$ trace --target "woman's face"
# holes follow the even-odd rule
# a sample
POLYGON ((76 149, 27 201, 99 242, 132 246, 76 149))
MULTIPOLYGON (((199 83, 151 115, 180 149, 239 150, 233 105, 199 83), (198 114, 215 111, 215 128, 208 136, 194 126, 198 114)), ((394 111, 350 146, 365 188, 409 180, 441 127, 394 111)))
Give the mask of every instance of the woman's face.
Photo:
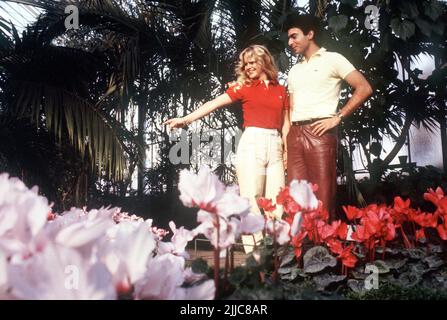
POLYGON ((266 79, 266 75, 263 70, 262 66, 258 61, 254 55, 245 54, 244 59, 244 70, 248 78, 252 80, 261 79, 259 80, 264 80, 266 79))

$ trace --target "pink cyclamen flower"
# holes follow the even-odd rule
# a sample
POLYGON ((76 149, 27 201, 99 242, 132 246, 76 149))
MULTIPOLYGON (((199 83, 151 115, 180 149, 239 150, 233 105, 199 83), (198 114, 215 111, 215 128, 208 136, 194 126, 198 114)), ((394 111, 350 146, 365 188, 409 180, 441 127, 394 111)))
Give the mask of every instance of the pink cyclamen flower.
POLYGON ((180 173, 178 188, 180 192, 180 199, 185 206, 190 207, 198 207, 204 210, 211 211, 215 211, 216 203, 223 195, 225 188, 223 184, 219 180, 217 176, 213 174, 209 168, 204 166, 199 171, 197 175, 191 171, 183 170, 180 173))
POLYGON ((244 217, 241 218, 240 229, 241 230, 239 230, 241 234, 253 234, 263 230, 265 226, 265 217, 259 214, 250 213, 244 217))
POLYGON ((76 250, 56 244, 48 244, 43 251, 34 255, 29 259, 17 264, 10 264, 8 267, 8 278, 11 296, 17 299, 42 300, 51 300, 55 299, 60 300, 93 300, 116 299, 116 293, 112 283, 112 278, 106 267, 101 262, 93 262, 84 258, 76 250))
POLYGON ((198 220, 201 224, 193 230, 195 235, 199 234, 203 234, 206 238, 210 240, 212 245, 216 248, 223 249, 227 248, 236 242, 238 235, 240 221, 236 218, 232 218, 228 220, 221 217, 202 210, 198 211, 198 220), (217 231, 217 230, 219 230, 219 235, 217 231), (217 238, 219 237, 219 243, 217 238), (218 228, 217 223, 219 226, 218 228))
POLYGON ((148 261, 152 258, 156 245, 156 241, 150 230, 151 225, 147 222, 133 221, 126 221, 120 223, 114 227, 113 234, 109 231, 108 235, 114 237, 101 244, 98 249, 98 254, 106 264, 113 276, 115 284, 119 285, 127 282, 133 284, 143 277, 146 271, 148 261))
POLYGON ((158 242, 158 253, 161 254, 170 253, 188 258, 189 256, 185 249, 188 243, 195 237, 195 232, 188 230, 183 227, 177 228, 174 222, 172 220, 169 225, 173 233, 173 235, 170 242, 158 242))
POLYGON ((230 186, 225 189, 225 191, 222 196, 216 203, 217 212, 221 217, 228 218, 232 216, 240 216, 242 217, 247 215, 250 211, 250 203, 248 199, 244 198, 239 195, 239 189, 234 186, 230 186))
POLYGON ((15 254, 28 255, 37 250, 41 246, 35 242, 38 237, 41 241, 41 233, 47 221, 47 216, 51 209, 46 198, 38 195, 38 191, 37 186, 29 190, 23 182, 16 178, 9 178, 9 174, 0 174, 0 250, 3 250, 8 257, 15 254))
POLYGON ((185 261, 183 258, 170 254, 162 254, 164 255, 159 255, 150 260, 147 265, 147 270, 143 278, 136 283, 135 289, 136 299, 157 300, 169 300, 176 299, 177 295, 176 293, 177 289, 181 287, 184 281, 184 276, 183 274, 185 261))
POLYGON ((184 270, 185 262, 183 258, 170 254, 165 254, 156 257, 149 262, 145 277, 136 284, 135 293, 137 299, 158 300, 198 300, 213 299, 215 292, 214 284, 212 280, 208 280, 202 283, 191 286, 183 286, 186 282, 185 274, 184 270))
POLYGON ((274 241, 281 245, 288 243, 290 240, 289 231, 290 233, 290 225, 286 222, 282 220, 277 220, 269 219, 266 224, 266 231, 270 236, 274 237, 274 241))
POLYGON ((289 191, 294 200, 298 203, 300 207, 306 210, 312 210, 317 209, 318 205, 318 201, 313 191, 312 185, 305 180, 293 180, 290 184, 289 191))
POLYGON ((77 248, 87 257, 90 253, 92 248, 97 244, 98 240, 104 237, 108 229, 116 225, 113 218, 114 209, 101 209, 99 210, 92 210, 86 214, 78 217, 78 221, 75 220, 70 224, 64 226, 59 230, 55 236, 55 241, 68 247, 77 248))

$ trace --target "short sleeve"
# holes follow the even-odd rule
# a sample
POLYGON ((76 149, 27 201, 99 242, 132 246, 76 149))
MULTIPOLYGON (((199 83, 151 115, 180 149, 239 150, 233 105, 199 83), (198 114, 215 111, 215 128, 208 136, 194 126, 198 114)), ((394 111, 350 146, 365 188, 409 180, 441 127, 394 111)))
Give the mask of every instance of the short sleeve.
POLYGON ((335 70, 336 75, 341 78, 344 79, 348 74, 356 69, 344 56, 338 53, 333 53, 332 58, 333 62, 333 66, 335 70))
POLYGON ((226 90, 226 92, 230 97, 232 101, 232 102, 239 101, 243 99, 243 87, 240 83, 236 83, 232 85, 226 90))
POLYGON ((292 72, 293 70, 293 66, 292 69, 289 71, 287 79, 287 90, 289 94, 292 94, 293 92, 292 78, 293 76, 292 72))

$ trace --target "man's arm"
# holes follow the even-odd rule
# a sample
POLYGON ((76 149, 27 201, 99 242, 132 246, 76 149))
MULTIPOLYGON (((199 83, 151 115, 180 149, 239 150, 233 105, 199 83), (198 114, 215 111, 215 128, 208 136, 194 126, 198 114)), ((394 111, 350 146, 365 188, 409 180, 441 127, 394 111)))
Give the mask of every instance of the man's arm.
POLYGON ((344 80, 355 90, 352 96, 345 105, 339 112, 343 117, 347 117, 360 107, 371 95, 373 92, 372 88, 369 83, 362 74, 358 70, 354 70, 347 75, 344 80))
POLYGON ((281 132, 283 143, 284 149, 283 158, 284 162, 284 166, 287 167, 287 136, 289 132, 291 124, 290 121, 289 110, 285 110, 283 124, 281 132))
MULTIPOLYGON (((361 106, 369 97, 373 93, 372 88, 369 83, 362 74, 358 70, 354 70, 347 75, 344 79, 354 90, 352 97, 348 101, 344 107, 340 110, 338 114, 345 118, 351 114, 361 106)), ((313 127, 312 132, 317 135, 321 136, 327 131, 333 128, 338 125, 341 121, 340 116, 335 116, 328 119, 317 121, 311 125, 313 127)))

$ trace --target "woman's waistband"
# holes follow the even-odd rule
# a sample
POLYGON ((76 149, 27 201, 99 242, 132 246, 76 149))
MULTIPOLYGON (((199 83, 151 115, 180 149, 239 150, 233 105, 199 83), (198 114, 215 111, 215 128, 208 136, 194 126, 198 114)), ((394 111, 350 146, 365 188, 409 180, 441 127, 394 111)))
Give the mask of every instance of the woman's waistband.
POLYGON ((245 127, 244 132, 256 132, 265 134, 276 135, 280 135, 279 131, 278 129, 264 128, 256 127, 248 126, 250 127, 245 127))

